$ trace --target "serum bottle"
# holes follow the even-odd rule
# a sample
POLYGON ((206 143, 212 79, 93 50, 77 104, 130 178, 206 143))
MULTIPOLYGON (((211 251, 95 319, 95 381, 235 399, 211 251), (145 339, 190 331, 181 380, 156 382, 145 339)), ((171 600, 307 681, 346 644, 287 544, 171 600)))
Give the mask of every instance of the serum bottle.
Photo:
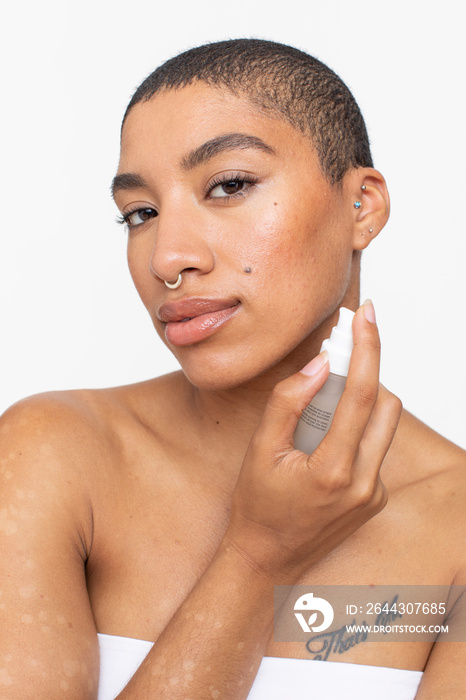
POLYGON ((312 453, 320 443, 328 431, 332 422, 334 413, 345 386, 353 344, 352 327, 354 312, 341 306, 338 323, 332 330, 330 337, 322 342, 321 352, 326 349, 328 356, 330 373, 324 385, 316 395, 312 401, 303 411, 294 435, 294 447, 308 454, 312 453))

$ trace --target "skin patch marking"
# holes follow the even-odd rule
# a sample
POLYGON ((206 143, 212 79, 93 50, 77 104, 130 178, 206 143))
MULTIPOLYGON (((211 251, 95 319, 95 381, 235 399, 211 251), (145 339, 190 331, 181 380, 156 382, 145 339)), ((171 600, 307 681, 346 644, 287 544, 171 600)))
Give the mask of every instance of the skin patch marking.
POLYGON ((4 687, 8 687, 12 685, 13 685, 13 680, 9 673, 8 674, 8 670, 4 668, 0 668, 0 686, 4 687))
POLYGON ((4 508, 0 512, 0 533, 2 530, 6 534, 12 535, 16 533, 18 529, 17 523, 15 521, 8 519, 8 509, 4 508))
POLYGON ((63 668, 64 672, 67 677, 71 678, 75 676, 79 673, 80 669, 80 663, 76 661, 70 660, 65 660, 63 663, 63 668))
POLYGON ((32 597, 36 591, 36 586, 32 584, 30 585, 24 586, 19 589, 19 593, 20 597, 24 599, 28 599, 32 597))
POLYGON ((54 457, 54 452, 53 447, 51 444, 43 443, 38 447, 37 451, 39 456, 43 458, 44 460, 48 460, 52 461, 54 457))

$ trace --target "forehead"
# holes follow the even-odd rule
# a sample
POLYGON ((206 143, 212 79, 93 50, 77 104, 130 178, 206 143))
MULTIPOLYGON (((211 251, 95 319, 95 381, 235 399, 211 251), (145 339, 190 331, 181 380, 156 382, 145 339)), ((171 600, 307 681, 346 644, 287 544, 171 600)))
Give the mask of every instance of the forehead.
POLYGON ((180 89, 169 89, 157 94, 148 101, 136 104, 128 114, 122 131, 121 152, 119 171, 130 171, 147 159, 156 155, 159 165, 183 161, 187 153, 201 144, 226 133, 244 133, 260 139, 270 146, 276 153, 293 157, 306 152, 306 157, 316 158, 315 150, 310 140, 283 118, 268 112, 250 101, 246 96, 234 94, 227 89, 208 86, 204 83, 197 83, 180 89))

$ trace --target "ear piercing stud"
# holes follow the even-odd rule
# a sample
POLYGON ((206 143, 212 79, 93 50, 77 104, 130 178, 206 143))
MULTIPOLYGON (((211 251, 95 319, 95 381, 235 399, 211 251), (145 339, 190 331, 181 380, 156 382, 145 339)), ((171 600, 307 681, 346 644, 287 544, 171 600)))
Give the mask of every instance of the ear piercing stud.
MULTIPOLYGON (((355 201, 354 204, 354 208, 356 209, 360 209, 362 205, 360 201, 355 201)), ((361 185, 361 190, 364 191, 367 189, 366 185, 362 184, 364 185, 361 185)), ((374 230, 372 229, 374 228, 369 228, 369 233, 372 234, 374 230)))

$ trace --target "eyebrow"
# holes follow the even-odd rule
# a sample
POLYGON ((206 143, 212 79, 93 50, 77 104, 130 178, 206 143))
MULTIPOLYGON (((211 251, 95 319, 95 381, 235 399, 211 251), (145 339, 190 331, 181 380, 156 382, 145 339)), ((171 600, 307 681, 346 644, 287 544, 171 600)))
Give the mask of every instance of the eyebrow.
MULTIPOLYGON (((191 170, 203 164, 223 151, 234 150, 257 149, 275 156, 276 153, 274 149, 258 137, 246 134, 238 133, 228 133, 215 137, 189 152, 181 161, 181 167, 185 170, 191 170)), ((116 175, 113 179, 111 186, 112 198, 119 190, 130 190, 149 187, 147 183, 139 174, 129 172, 116 175)))
POLYGON ((111 188, 111 193, 113 198, 117 192, 121 190, 129 190, 141 188, 146 188, 147 184, 145 180, 139 175, 135 173, 123 173, 115 176, 112 181, 111 188))
POLYGON ((255 136, 239 133, 227 133, 214 138, 206 142, 193 150, 182 159, 181 164, 185 170, 190 170, 204 163, 225 150, 241 150, 254 148, 275 155, 274 149, 259 138, 255 136))

